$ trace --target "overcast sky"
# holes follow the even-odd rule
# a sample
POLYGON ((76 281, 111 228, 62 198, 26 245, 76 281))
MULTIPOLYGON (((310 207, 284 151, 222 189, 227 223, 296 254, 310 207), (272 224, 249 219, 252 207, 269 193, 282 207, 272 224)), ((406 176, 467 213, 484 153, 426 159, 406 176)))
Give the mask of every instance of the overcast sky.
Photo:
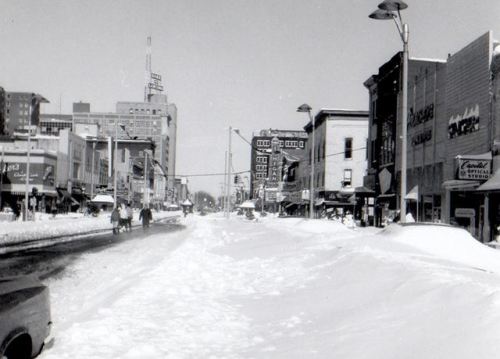
MULTIPOLYGON (((44 113, 71 113, 73 101, 91 102, 91 111, 113 112, 117 101, 139 101, 143 99, 146 37, 152 35, 152 70, 162 75, 168 97, 178 108, 177 175, 220 173, 224 171, 224 154, 227 147, 227 127, 237 127, 249 140, 253 132, 264 128, 301 129, 307 122, 306 114, 294 112, 299 105, 306 102, 316 111, 321 108, 368 109, 368 95, 362 83, 403 46, 391 21, 375 21, 366 17, 378 6, 379 0, 114 0, 20 0, 14 1, 0 0, 1 28, 0 85, 8 91, 39 92, 52 102, 43 108, 44 113)), ((495 39, 500 39, 500 0, 407 0, 409 8, 402 13, 410 28, 410 57, 444 58, 491 29, 495 39)), ((249 170, 250 149, 247 143, 233 135, 234 171, 249 170)), ((219 195, 223 176, 188 178, 192 190, 204 189, 219 195)))

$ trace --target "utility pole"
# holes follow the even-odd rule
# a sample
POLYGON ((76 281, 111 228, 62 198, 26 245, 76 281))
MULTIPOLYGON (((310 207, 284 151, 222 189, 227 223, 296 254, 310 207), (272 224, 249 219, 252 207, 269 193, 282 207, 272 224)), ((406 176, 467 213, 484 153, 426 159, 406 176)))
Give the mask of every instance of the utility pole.
POLYGON ((144 207, 149 204, 148 191, 148 163, 147 159, 148 153, 147 155, 147 150, 144 151, 145 156, 144 161, 144 194, 143 199, 144 207))
POLYGON ((230 208, 231 180, 231 164, 232 160, 231 145, 231 136, 232 128, 230 125, 228 133, 228 154, 227 159, 228 157, 227 166, 227 184, 226 193, 227 199, 226 197, 227 205, 227 211, 226 218, 230 218, 230 208))
POLYGON ((25 221, 29 220, 28 219, 29 207, 29 188, 30 166, 30 161, 31 139, 31 117, 33 109, 33 98, 32 98, 29 105, 28 118, 28 128, 27 151, 27 155, 26 172, 25 195, 25 221))
POLYGON ((94 195, 94 175, 95 157, 96 139, 94 139, 94 141, 92 145, 92 155, 91 174, 91 192, 90 190, 91 196, 91 200, 93 199, 94 195))

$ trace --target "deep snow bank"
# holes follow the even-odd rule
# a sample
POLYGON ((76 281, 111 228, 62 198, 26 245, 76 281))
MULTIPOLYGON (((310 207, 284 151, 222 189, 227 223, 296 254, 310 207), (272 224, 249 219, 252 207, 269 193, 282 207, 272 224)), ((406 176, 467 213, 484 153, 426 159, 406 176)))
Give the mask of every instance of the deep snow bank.
POLYGON ((392 224, 379 234, 388 239, 407 245, 445 260, 456 262, 472 267, 500 274, 500 252, 482 244, 475 239, 464 229, 452 227, 447 225, 421 224, 410 224, 404 225, 392 224))

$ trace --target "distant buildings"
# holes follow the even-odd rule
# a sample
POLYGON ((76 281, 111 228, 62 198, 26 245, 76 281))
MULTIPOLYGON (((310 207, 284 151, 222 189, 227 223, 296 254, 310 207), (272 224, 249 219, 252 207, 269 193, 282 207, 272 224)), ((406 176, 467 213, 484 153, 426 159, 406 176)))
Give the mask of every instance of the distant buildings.
POLYGON ((175 152, 177 120, 175 104, 166 104, 166 96, 158 94, 149 96, 150 103, 124 102, 117 104, 117 113, 92 113, 88 103, 74 103, 74 114, 39 114, 39 105, 35 105, 31 120, 32 126, 28 128, 32 93, 5 93, 5 113, 10 116, 5 118, 5 136, 0 141, 1 156, 0 163, 0 194, 0 208, 8 204, 18 213, 26 191, 27 146, 28 132, 30 128, 30 173, 29 188, 30 196, 37 199, 36 209, 48 211, 50 207, 65 210, 81 208, 91 197, 99 192, 113 191, 114 184, 113 177, 115 167, 117 176, 117 193, 119 201, 132 203, 136 207, 145 202, 162 208, 167 201, 178 202, 174 178, 175 172, 175 152), (115 141, 118 146, 115 165, 115 141))
POLYGON ((252 138, 251 159, 251 169, 250 192, 252 198, 264 199, 264 206, 267 208, 271 207, 275 210, 284 197, 291 196, 291 193, 297 191, 297 187, 295 171, 296 165, 291 165, 295 162, 299 162, 302 160, 307 139, 307 134, 303 131, 297 131, 270 129, 268 130, 262 130, 252 138), (287 182, 284 188, 284 182, 287 182))

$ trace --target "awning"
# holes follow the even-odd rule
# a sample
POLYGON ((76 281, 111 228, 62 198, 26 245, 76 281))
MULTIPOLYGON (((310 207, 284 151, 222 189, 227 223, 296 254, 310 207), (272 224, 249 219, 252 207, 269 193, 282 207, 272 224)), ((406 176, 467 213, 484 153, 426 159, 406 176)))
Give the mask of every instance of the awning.
POLYGON ((245 209, 255 209, 255 205, 253 201, 249 200, 247 200, 243 202, 239 207, 245 209))
POLYGON ((372 197, 375 193, 376 192, 368 188, 363 186, 360 186, 355 188, 355 193, 361 195, 372 195, 372 197))
POLYGON ((488 180, 477 188, 476 191, 485 191, 483 192, 490 191, 500 191, 500 170, 497 170, 488 180))
POLYGON ((325 201, 325 205, 327 206, 338 207, 344 206, 348 206, 352 207, 353 204, 348 202, 334 201, 325 201))
POLYGON ((63 189, 57 188, 57 192, 65 199, 71 199, 71 196, 67 190, 63 189))
POLYGON ((449 190, 473 190, 480 185, 480 182, 476 181, 464 180, 449 180, 442 183, 443 187, 449 190))
POLYGON ((418 185, 416 185, 406 194, 405 199, 407 200, 411 200, 418 201, 419 196, 419 192, 418 185))
POLYGON ((110 195, 97 194, 91 201, 92 202, 97 203, 101 203, 114 204, 114 198, 110 195))
POLYGON ((466 159, 485 160, 491 160, 492 158, 492 153, 490 152, 486 152, 486 153, 474 155, 458 155, 454 157, 457 159, 462 159, 462 158, 466 159))
POLYGON ((315 201, 315 206, 321 206, 324 202, 325 204, 325 202, 324 198, 317 198, 315 201))
POLYGON ((395 197, 397 195, 393 193, 389 193, 391 194, 382 194, 378 196, 377 195, 377 199, 390 199, 395 197))

